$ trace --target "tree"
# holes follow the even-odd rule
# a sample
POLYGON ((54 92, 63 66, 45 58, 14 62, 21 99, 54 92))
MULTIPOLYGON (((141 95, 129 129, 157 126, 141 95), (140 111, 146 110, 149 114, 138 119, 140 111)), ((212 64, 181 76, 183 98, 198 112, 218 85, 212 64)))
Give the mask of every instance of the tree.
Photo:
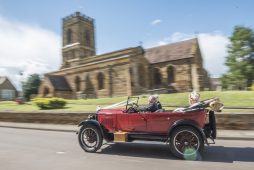
POLYGON ((33 94, 38 94, 38 90, 41 80, 40 81, 40 76, 37 74, 33 74, 31 75, 30 75, 28 79, 24 82, 22 87, 23 91, 23 96, 28 100, 30 100, 30 96, 33 94))
POLYGON ((240 26, 236 26, 234 29, 232 36, 230 38, 231 43, 228 47, 228 55, 226 59, 226 63, 225 64, 229 67, 229 71, 224 75, 222 77, 222 84, 224 88, 228 88, 229 86, 233 86, 234 89, 237 89, 242 90, 247 87, 251 86, 254 79, 254 33, 252 29, 247 27, 240 26))

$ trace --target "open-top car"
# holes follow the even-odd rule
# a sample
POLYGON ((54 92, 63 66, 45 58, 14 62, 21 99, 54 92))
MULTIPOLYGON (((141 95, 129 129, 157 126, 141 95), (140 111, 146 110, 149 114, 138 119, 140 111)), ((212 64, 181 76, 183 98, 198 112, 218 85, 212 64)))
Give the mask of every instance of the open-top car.
POLYGON ((79 124, 80 128, 78 132, 78 138, 80 146, 87 152, 96 152, 102 146, 103 140, 110 142, 131 142, 135 140, 139 140, 160 141, 169 144, 172 154, 180 158, 196 157, 203 149, 205 144, 214 144, 214 139, 216 139, 216 129, 215 112, 221 111, 223 107, 218 98, 212 98, 198 102, 188 107, 179 108, 173 111, 169 111, 162 109, 152 112, 139 111, 141 110, 138 104, 139 97, 128 97, 125 108, 106 108, 98 109, 96 114, 91 116, 86 120, 83 121, 79 124))

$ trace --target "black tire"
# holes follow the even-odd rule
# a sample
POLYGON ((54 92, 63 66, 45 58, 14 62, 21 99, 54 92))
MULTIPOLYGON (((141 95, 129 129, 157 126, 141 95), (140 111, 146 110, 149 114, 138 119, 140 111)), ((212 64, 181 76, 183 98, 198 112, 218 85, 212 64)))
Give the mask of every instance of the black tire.
POLYGON ((179 158, 189 160, 197 160, 200 158, 200 154, 203 150, 204 146, 204 141, 199 131, 194 128, 190 126, 181 126, 175 128, 170 137, 170 149, 173 155, 179 158))
POLYGON ((78 136, 78 140, 81 147, 81 148, 87 152, 95 152, 99 149, 100 149, 102 145, 103 139, 101 132, 99 128, 93 125, 86 125, 82 126, 79 132, 78 136))

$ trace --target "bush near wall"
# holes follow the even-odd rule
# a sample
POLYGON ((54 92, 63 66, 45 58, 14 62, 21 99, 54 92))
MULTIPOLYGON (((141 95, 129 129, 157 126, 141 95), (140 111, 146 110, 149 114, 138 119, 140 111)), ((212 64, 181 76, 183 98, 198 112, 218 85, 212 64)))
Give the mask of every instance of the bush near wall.
POLYGON ((34 105, 36 105, 41 109, 58 109, 62 108, 66 105, 66 101, 64 99, 60 98, 35 98, 31 101, 34 101, 32 102, 36 104, 34 105))
POLYGON ((251 90, 254 91, 254 82, 251 87, 251 90))

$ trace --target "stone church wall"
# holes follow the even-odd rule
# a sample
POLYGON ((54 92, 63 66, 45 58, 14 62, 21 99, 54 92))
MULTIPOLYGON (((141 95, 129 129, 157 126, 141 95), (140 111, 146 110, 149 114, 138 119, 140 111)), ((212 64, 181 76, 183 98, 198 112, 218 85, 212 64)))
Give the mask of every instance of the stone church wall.
MULTIPOLYGON (((181 92, 185 92, 190 90, 191 88, 192 90, 191 74, 190 67, 191 69, 190 63, 191 65, 191 60, 189 59, 182 59, 184 60, 179 60, 166 62, 154 64, 152 65, 152 69, 157 68, 155 69, 159 69, 161 77, 161 86, 157 87, 156 87, 155 80, 152 81, 152 88, 169 88, 169 90, 172 90, 172 92, 176 91, 181 92), (170 83, 171 82, 168 82, 169 79, 167 70, 170 66, 173 67, 174 71, 173 77, 174 81, 170 83)), ((154 79, 155 79, 154 75, 153 78, 154 79)))

